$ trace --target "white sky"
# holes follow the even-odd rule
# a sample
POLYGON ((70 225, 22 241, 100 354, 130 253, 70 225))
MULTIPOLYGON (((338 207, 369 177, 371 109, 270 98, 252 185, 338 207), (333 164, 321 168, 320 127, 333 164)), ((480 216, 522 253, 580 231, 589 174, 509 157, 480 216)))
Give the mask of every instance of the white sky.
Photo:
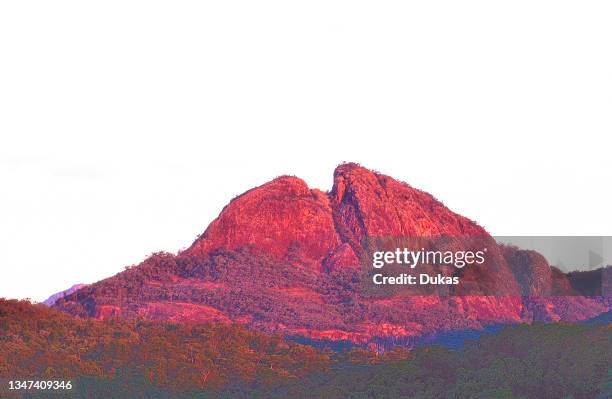
POLYGON ((175 251, 189 245, 231 198, 280 174, 297 174, 314 187, 330 189, 334 167, 341 161, 357 161, 432 193, 455 211, 474 219, 496 235, 612 235, 610 135, 612 128, 612 4, 607 1, 423 1, 419 2, 357 1, 102 1, 14 1, 0 2, 0 296, 40 300, 77 282, 88 283, 109 276, 159 250, 175 251))

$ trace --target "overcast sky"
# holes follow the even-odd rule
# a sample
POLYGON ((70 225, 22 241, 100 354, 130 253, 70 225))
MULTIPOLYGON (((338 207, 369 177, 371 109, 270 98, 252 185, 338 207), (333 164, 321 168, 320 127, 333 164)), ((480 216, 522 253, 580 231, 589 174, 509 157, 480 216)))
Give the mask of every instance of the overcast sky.
POLYGON ((75 283, 88 283, 111 275, 159 250, 174 252, 189 245, 231 198, 280 174, 298 174, 312 187, 329 190, 335 165, 343 161, 356 161, 430 192, 454 210, 477 221, 495 235, 612 235, 610 135, 612 131, 612 7, 608 1, 426 1, 422 2, 292 1, 118 1, 88 2, 80 1, 3 1, 0 10, 0 296, 40 300, 75 283))

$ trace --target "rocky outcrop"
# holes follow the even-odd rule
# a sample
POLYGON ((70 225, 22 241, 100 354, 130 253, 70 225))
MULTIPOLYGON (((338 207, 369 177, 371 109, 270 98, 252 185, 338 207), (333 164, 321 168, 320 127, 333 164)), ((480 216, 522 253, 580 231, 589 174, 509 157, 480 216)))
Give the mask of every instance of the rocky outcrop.
POLYGON ((231 201, 205 231, 185 253, 192 255, 208 253, 220 248, 233 249, 248 246, 277 259, 298 259, 311 264, 316 268, 320 268, 320 262, 341 243, 334 226, 330 201, 326 194, 316 189, 309 189, 304 181, 295 177, 283 176, 243 194, 231 201))
MULTIPOLYGON (((230 202, 191 247, 178 255, 156 254, 140 265, 59 300, 56 306, 73 314, 100 318, 117 317, 141 317, 178 322, 200 322, 239 323, 258 330, 316 339, 346 340, 361 344, 388 342, 411 346, 418 338, 444 331, 482 328, 493 324, 559 320, 576 321, 592 317, 611 308, 612 302, 606 298, 581 297, 566 275, 551 266, 536 252, 501 246, 478 224, 450 210, 432 196, 397 180, 354 164, 344 164, 335 169, 333 188, 327 193, 310 188, 300 178, 284 176, 246 192, 230 202), (360 271, 371 240, 382 237, 476 237, 487 246, 487 265, 448 271, 472 283, 469 293, 449 290, 446 294, 404 295, 390 291, 384 296, 369 295, 363 288, 360 271)), ((580 275, 580 284, 587 285, 593 278, 580 275)))

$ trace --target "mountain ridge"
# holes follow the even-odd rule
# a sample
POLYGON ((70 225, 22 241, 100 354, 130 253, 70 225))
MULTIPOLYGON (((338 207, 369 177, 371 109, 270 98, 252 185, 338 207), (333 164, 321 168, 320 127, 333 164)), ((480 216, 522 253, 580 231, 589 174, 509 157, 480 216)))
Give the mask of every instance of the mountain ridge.
POLYGON ((59 299, 76 291, 88 285, 86 284, 78 283, 71 286, 71 287, 67 289, 51 295, 45 300, 42 302, 44 305, 51 306, 59 299))
POLYGON ((156 254, 136 267, 85 288, 58 301, 56 307, 73 314, 103 319, 113 317, 139 317, 180 322, 211 321, 242 324, 253 329, 315 339, 338 341, 345 340, 365 345, 412 345, 419 339, 440 332, 461 329, 481 329, 494 324, 586 319, 609 310, 612 304, 608 297, 579 297, 564 274, 554 270, 540 255, 497 244, 478 223, 453 212, 431 195, 392 178, 352 163, 339 165, 334 172, 334 184, 329 192, 309 188, 301 178, 282 176, 235 197, 190 247, 176 255, 156 254), (389 296, 384 298, 368 297, 362 290, 359 264, 367 251, 364 243, 373 238, 399 236, 479 236, 492 243, 488 256, 496 266, 494 274, 475 267, 455 272, 489 287, 497 296, 480 294, 457 296, 389 296))

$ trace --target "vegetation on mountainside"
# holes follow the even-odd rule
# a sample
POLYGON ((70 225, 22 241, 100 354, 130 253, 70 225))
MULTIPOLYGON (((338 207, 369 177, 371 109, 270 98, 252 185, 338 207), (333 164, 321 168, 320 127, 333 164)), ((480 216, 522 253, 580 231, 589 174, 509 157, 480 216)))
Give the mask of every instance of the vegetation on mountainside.
POLYGON ((612 326, 608 324, 539 324, 506 327, 498 333, 484 336, 479 341, 469 341, 460 351, 433 346, 415 350, 408 355, 404 350, 381 355, 361 349, 335 353, 289 342, 280 337, 249 331, 237 326, 158 323, 140 320, 116 320, 98 321, 70 316, 52 309, 22 301, 0 300, 0 363, 1 397, 23 397, 6 389, 7 379, 71 379, 74 389, 70 392, 28 392, 29 397, 72 397, 79 398, 102 397, 125 398, 287 397, 364 398, 378 397, 433 398, 608 398, 612 393, 612 326))
POLYGON ((202 387, 220 387, 232 380, 271 382, 301 377, 308 373, 328 369, 331 362, 329 354, 307 346, 285 341, 281 337, 248 331, 238 326, 217 324, 197 325, 162 323, 140 320, 131 321, 117 320, 99 321, 74 317, 41 305, 33 305, 26 301, 0 300, 0 378, 31 379, 69 379, 84 375, 102 379, 115 378, 118 370, 142 373, 150 383, 175 389, 202 387))

